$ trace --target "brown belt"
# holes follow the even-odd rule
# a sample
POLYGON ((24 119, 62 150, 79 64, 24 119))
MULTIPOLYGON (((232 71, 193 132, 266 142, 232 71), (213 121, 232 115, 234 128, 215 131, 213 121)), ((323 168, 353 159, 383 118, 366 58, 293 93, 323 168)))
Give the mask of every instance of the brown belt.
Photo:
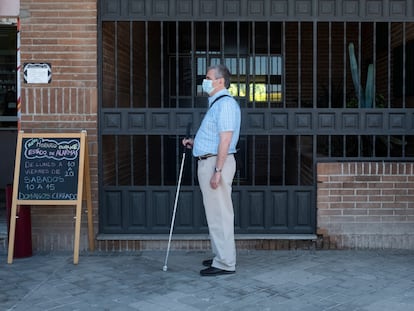
POLYGON ((196 157, 199 159, 197 160, 203 160, 207 159, 211 157, 218 156, 214 154, 206 154, 204 155, 196 157))
MULTIPOLYGON (((215 154, 206 154, 201 156, 195 157, 199 160, 203 160, 207 159, 211 157, 218 156, 215 154)), ((230 153, 227 155, 232 155, 235 153, 230 153)))

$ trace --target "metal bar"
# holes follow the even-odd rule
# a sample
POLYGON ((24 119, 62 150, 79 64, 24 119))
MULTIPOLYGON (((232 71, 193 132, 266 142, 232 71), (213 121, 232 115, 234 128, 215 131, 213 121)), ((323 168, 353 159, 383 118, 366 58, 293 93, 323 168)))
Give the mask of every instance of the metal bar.
POLYGON ((129 138, 130 142, 130 173, 131 171, 130 177, 130 181, 131 185, 133 185, 135 184, 134 175, 134 160, 133 162, 134 156, 134 146, 133 137, 135 137, 131 135, 129 138))
POLYGON ((373 81, 373 100, 372 107, 375 108, 376 108, 376 47, 377 43, 376 41, 377 33, 376 22, 373 22, 373 81))
POLYGON ((298 22, 298 40, 297 38, 298 44, 298 51, 297 55, 298 59, 298 69, 297 67, 298 75, 298 107, 296 108, 301 108, 301 90, 302 86, 301 79, 301 39, 301 22, 298 22))
POLYGON ((119 141, 118 136, 113 137, 115 138, 115 183, 118 187, 119 183, 119 141))
POLYGON ((129 37, 130 45, 129 49, 130 57, 130 66, 129 64, 130 72, 129 90, 130 96, 130 108, 133 108, 133 94, 134 86, 133 81, 134 65, 133 67, 134 62, 133 43, 133 22, 129 22, 130 30, 130 39, 129 37))
POLYGON ((270 185, 270 176, 269 172, 271 172, 271 144, 270 135, 267 135, 267 173, 268 171, 266 183, 268 185, 270 185))
POLYGON ((391 106, 391 22, 388 22, 388 26, 387 33, 388 38, 387 57, 387 75, 388 73, 387 80, 387 87, 388 99, 387 108, 390 108, 391 106))
POLYGON ((328 82, 329 80, 328 89, 328 98, 329 96, 328 103, 328 107, 331 108, 332 106, 332 82, 331 84, 332 78, 332 24, 330 21, 328 24, 328 82))
POLYGON ((301 141, 302 135, 297 135, 297 156, 297 176, 296 185, 300 185, 301 183, 301 148, 302 150, 301 141))
MULTIPOLYGON (((358 22, 358 61, 357 59, 358 65, 358 76, 360 77, 359 80, 360 86, 362 82, 361 79, 361 64, 362 66, 361 56, 362 52, 360 51, 362 50, 361 43, 361 30, 362 26, 361 22, 358 22)), ((361 87, 358 87, 358 105, 360 109, 361 107, 361 87)))
POLYGON ((115 48, 114 47, 115 53, 114 58, 115 56, 114 62, 115 70, 114 74, 115 74, 114 80, 115 78, 115 84, 114 89, 115 87, 115 105, 114 105, 117 109, 118 105, 118 67, 119 69, 118 62, 118 22, 115 22, 115 38, 114 42, 115 48))
POLYGON ((220 46, 221 56, 222 63, 226 64, 225 63, 224 47, 225 41, 225 23, 223 20, 221 23, 221 28, 220 26, 221 32, 221 42, 220 46))
POLYGON ((165 50, 164 43, 164 23, 162 20, 160 23, 160 64, 161 62, 160 76, 161 100, 161 107, 164 108, 166 106, 164 98, 165 98, 165 93, 164 88, 165 90, 165 86, 164 61, 165 63, 164 54, 164 48, 165 50))
POLYGON ((346 91, 347 93, 346 87, 347 73, 346 66, 347 62, 346 61, 347 59, 346 54, 347 56, 346 50, 347 52, 347 23, 345 22, 343 22, 344 31, 343 40, 343 108, 346 108, 347 104, 346 99, 346 91))
MULTIPOLYGON (((209 62, 210 58, 209 51, 210 47, 209 43, 210 31, 210 23, 211 22, 207 21, 206 26, 206 63, 206 67, 209 67, 209 62)), ((205 72, 204 74, 206 74, 205 72)))
POLYGON ((271 107, 270 102, 270 95, 273 90, 271 90, 271 84, 270 80, 271 72, 271 52, 270 48, 271 44, 270 35, 271 37, 271 30, 270 23, 268 20, 267 25, 267 67, 266 65, 267 71, 267 80, 266 89, 267 105, 269 109, 271 107))
POLYGON ((256 172, 256 135, 252 135, 252 159, 252 185, 254 186, 256 183, 256 178, 255 180, 256 172))
POLYGON ((286 108, 287 104, 286 103, 286 74, 285 70, 286 66, 286 23, 284 20, 282 23, 282 70, 282 97, 281 99, 283 103, 283 108, 286 108))
POLYGON ((145 96, 145 107, 148 108, 149 106, 149 70, 148 66, 149 62, 149 38, 148 31, 149 33, 148 25, 148 21, 145 21, 145 58, 146 62, 145 69, 145 89, 146 93, 145 96))
POLYGON ((196 49, 195 42, 195 28, 194 21, 192 21, 191 24, 191 51, 192 51, 191 56, 191 107, 195 108, 195 95, 196 97, 195 91, 197 83, 197 81, 195 81, 196 74, 195 67, 195 53, 196 49))
MULTIPOLYGON (((191 75, 192 83, 191 82, 192 88, 191 92, 192 96, 192 102, 191 107, 194 108, 196 104, 195 102, 195 98, 197 94, 197 73, 198 75, 197 69, 195 53, 197 47, 196 46, 196 29, 195 22, 192 22, 191 26, 192 50, 193 51, 192 56, 192 77, 191 75)), ((195 161, 190 161, 191 171, 191 172, 195 172, 195 161)), ((195 185, 195 179, 191 178, 190 183, 191 187, 195 185)), ((187 122, 194 122, 193 118, 187 122)), ((188 133, 191 138, 191 129, 190 127, 190 132, 188 133)), ((181 143, 180 139, 178 143, 181 147, 181 143)))
MULTIPOLYGON (((318 62, 317 57, 318 53, 317 36, 317 23, 315 20, 312 24, 313 30, 312 28, 313 34, 313 39, 312 37, 313 47, 313 74, 312 72, 313 79, 312 84, 313 94, 312 98, 313 98, 312 108, 317 108, 317 68, 318 62)), ((329 86, 330 88, 330 84, 329 82, 329 86)))
POLYGON ((236 64, 237 78, 237 88, 238 92, 237 96, 240 97, 240 21, 235 22, 237 23, 237 49, 236 56, 237 60, 236 64))
POLYGON ((286 135, 283 135, 282 138, 282 184, 283 186, 286 185, 286 135))
MULTIPOLYGON (((252 108, 256 107, 255 93, 256 73, 256 61, 255 63, 256 55, 256 32, 255 34, 256 29, 256 25, 254 21, 252 23, 252 50, 251 65, 250 67, 252 71, 251 73, 253 81, 252 82, 252 108)), ((250 82, 249 85, 245 87, 247 90, 248 88, 250 93, 250 82)), ((249 93, 249 97, 250 99, 250 95, 249 93)))
POLYGON ((175 64, 176 68, 176 81, 175 85, 176 89, 176 102, 175 107, 178 108, 179 106, 179 22, 177 21, 175 22, 176 34, 175 43, 176 45, 175 50, 176 60, 175 64))
POLYGON ((145 135, 145 153, 146 157, 145 162, 146 170, 146 181, 145 185, 149 186, 149 171, 150 173, 149 166, 149 142, 148 135, 145 135))
POLYGON ((312 176, 313 184, 315 187, 316 188, 317 186, 316 181, 317 183, 316 174, 317 153, 317 140, 318 136, 315 134, 313 135, 312 136, 312 176))
POLYGON ((404 136, 406 135, 402 136, 402 157, 405 158, 406 156, 406 136, 404 136))
POLYGON ((329 157, 330 155, 331 157, 331 145, 332 135, 327 135, 328 153, 327 151, 329 157))
MULTIPOLYGON (((161 159, 160 164, 161 180, 160 185, 164 186, 165 184, 165 163, 164 165, 165 161, 166 154, 164 146, 164 135, 160 135, 160 153, 161 159)), ((176 156, 177 160, 179 159, 176 156)), ((177 151, 176 154, 178 154, 177 151)))
POLYGON ((402 87, 402 92, 403 106, 405 109, 406 105, 406 24, 404 21, 402 24, 403 29, 402 34, 403 32, 403 64, 402 68, 403 72, 403 79, 402 77, 403 82, 402 87))
MULTIPOLYGON (((376 147, 375 149, 377 136, 376 135, 372 135, 370 138, 372 143, 372 155, 370 155, 375 157, 376 153, 376 147)), ((387 145, 389 145, 388 143, 387 145)))
POLYGON ((346 149, 347 143, 346 139, 347 137, 346 135, 342 135, 342 157, 346 158, 347 154, 346 156, 346 149))
MULTIPOLYGON (((387 135, 387 157, 390 157, 391 153, 391 139, 390 141, 391 136, 389 135, 387 135)), ((375 152, 375 144, 373 149, 374 149, 375 152)), ((375 157, 375 154, 374 155, 375 157)))

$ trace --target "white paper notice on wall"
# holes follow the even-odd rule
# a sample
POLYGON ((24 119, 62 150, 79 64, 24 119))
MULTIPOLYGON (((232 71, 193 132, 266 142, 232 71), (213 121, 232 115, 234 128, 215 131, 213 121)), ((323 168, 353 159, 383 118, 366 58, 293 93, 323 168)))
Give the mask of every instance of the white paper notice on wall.
POLYGON ((52 74, 51 65, 50 63, 25 63, 24 66, 24 82, 27 83, 35 83, 39 84, 50 83, 52 78, 52 74))

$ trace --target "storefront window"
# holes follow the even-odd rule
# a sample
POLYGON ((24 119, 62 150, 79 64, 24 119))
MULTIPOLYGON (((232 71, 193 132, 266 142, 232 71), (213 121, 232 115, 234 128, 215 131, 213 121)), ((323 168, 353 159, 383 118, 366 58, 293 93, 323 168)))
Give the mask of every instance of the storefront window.
POLYGON ((8 128, 17 126, 17 109, 16 80, 17 57, 16 54, 16 26, 0 25, 0 40, 2 43, 0 49, 0 128, 8 128))

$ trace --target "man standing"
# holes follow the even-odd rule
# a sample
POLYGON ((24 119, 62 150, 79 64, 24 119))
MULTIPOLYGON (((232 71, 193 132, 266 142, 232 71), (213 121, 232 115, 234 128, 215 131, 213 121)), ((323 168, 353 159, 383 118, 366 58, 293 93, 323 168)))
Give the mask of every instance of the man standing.
POLYGON ((202 194, 209 232, 214 259, 203 260, 203 264, 208 267, 200 271, 201 276, 211 276, 235 273, 236 261, 236 252, 234 236, 234 213, 231 195, 232 189, 232 184, 236 169, 235 154, 240 131, 241 117, 240 107, 228 91, 231 73, 225 65, 215 65, 207 68, 207 73, 202 85, 203 89, 209 96, 209 108, 194 139, 183 139, 182 144, 193 148, 193 156, 198 159, 198 178, 202 194))

